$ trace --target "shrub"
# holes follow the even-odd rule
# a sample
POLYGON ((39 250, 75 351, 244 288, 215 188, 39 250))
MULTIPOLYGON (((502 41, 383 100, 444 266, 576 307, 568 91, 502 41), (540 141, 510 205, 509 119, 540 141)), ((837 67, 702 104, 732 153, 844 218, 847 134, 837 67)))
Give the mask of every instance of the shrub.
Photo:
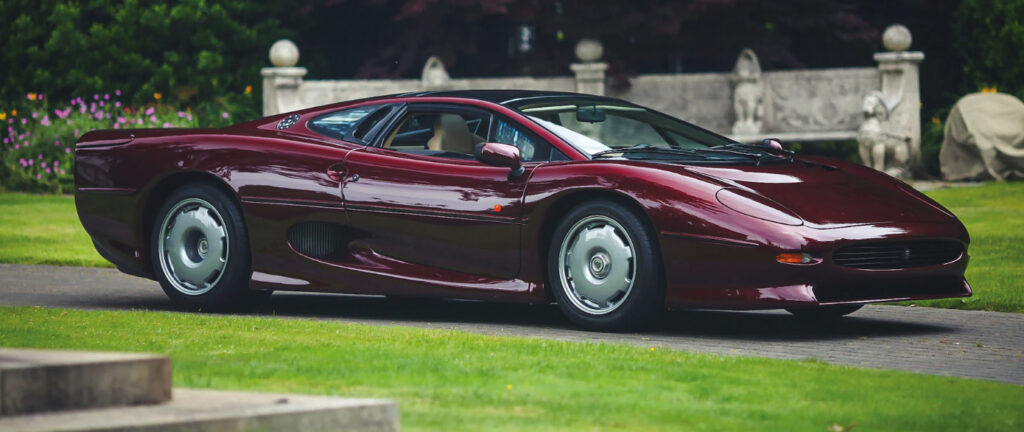
POLYGON ((5 108, 0 111, 0 120, 5 127, 0 152, 0 183, 5 189, 41 193, 69 193, 73 191, 73 156, 75 141, 86 132, 97 129, 194 127, 205 126, 223 126, 235 121, 235 116, 226 111, 212 112, 205 109, 193 110, 189 108, 180 110, 166 104, 154 103, 136 107, 123 102, 131 99, 117 89, 111 93, 97 93, 87 97, 77 97, 66 103, 53 103, 43 94, 29 93, 19 108, 5 108))
POLYGON ((972 87, 964 90, 974 91, 984 87, 995 87, 1002 91, 1024 99, 1024 57, 1021 52, 1024 42, 1024 0, 965 0, 957 10, 954 31, 956 38, 956 46, 965 60, 964 71, 972 87))
POLYGON ((245 104, 236 97, 247 86, 259 86, 259 68, 266 64, 267 48, 278 38, 294 36, 283 28, 277 17, 287 16, 281 8, 292 7, 290 2, 245 0, 151 0, 91 1, 69 0, 4 0, 0 5, 0 19, 8 28, 0 34, 0 62, 6 69, 0 76, 0 101, 7 103, 20 100, 29 89, 46 89, 51 96, 65 98, 119 88, 132 97, 123 101, 139 105, 152 102, 154 94, 162 94, 164 103, 195 106, 210 101, 233 106, 245 104))

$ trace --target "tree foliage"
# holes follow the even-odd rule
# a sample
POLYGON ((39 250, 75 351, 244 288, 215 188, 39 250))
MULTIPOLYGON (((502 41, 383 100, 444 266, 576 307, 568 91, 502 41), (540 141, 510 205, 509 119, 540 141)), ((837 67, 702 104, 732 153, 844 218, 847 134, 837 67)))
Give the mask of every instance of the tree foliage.
POLYGON ((955 30, 958 37, 956 45, 965 62, 964 69, 969 81, 967 91, 975 91, 983 87, 995 87, 1004 92, 1014 94, 1019 98, 1024 99, 1024 41, 1024 0, 965 0, 956 12, 955 30))
POLYGON ((0 76, 0 100, 24 99, 26 91, 44 92, 49 95, 66 97, 121 90, 136 97, 135 103, 151 102, 155 94, 169 102, 186 103, 211 100, 224 95, 241 94, 247 85, 258 86, 260 67, 265 64, 267 48, 276 38, 294 36, 277 19, 283 2, 195 0, 5 0, 0 5, 0 22, 8 23, 8 30, 0 36, 0 58, 5 70, 0 76))

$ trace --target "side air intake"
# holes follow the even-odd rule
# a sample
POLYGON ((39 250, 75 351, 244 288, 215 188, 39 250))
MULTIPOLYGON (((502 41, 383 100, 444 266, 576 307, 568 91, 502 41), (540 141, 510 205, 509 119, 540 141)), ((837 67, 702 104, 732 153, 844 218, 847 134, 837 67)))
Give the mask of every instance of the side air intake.
POLYGON ((337 225, 323 222, 304 222, 292 226, 288 232, 288 243, 299 253, 310 257, 322 259, 331 257, 337 254, 345 245, 343 229, 337 225))

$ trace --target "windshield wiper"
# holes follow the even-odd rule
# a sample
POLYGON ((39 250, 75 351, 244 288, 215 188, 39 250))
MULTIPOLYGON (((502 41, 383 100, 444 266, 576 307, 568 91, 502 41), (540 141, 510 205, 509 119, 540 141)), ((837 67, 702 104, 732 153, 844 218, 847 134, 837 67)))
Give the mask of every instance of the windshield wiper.
POLYGON ((758 155, 770 155, 779 158, 786 159, 790 162, 794 162, 795 156, 795 152, 789 150, 738 143, 733 143, 729 144, 725 144, 712 147, 708 149, 720 149, 724 150, 743 149, 756 151, 758 155))
POLYGON ((592 159, 615 154, 638 153, 650 153, 673 154, 681 154, 693 156, 700 156, 691 149, 682 149, 658 147, 649 146, 641 144, 642 145, 620 148, 614 148, 607 150, 598 152, 591 155, 592 159))

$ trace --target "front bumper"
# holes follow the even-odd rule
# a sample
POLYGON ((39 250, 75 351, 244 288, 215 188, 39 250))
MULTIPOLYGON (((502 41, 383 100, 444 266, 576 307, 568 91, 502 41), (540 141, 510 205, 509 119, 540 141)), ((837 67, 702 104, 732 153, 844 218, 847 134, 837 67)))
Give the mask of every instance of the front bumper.
POLYGON ((960 226, 943 224, 903 224, 898 231, 891 226, 856 227, 845 230, 818 230, 805 228, 788 234, 799 234, 802 242, 794 247, 768 244, 673 234, 660 236, 665 269, 667 306, 671 308, 761 309, 796 308, 843 304, 858 304, 893 301, 934 299, 972 296, 972 289, 964 277, 969 259, 966 247, 967 239, 960 226), (887 270, 869 270, 846 267, 833 263, 831 253, 839 247, 866 242, 924 240, 930 239, 954 240, 964 244, 964 252, 956 259, 942 264, 922 267, 887 270), (813 264, 783 264, 774 259, 779 252, 807 251, 822 259, 813 264), (879 231, 893 234, 878 236, 879 231))

